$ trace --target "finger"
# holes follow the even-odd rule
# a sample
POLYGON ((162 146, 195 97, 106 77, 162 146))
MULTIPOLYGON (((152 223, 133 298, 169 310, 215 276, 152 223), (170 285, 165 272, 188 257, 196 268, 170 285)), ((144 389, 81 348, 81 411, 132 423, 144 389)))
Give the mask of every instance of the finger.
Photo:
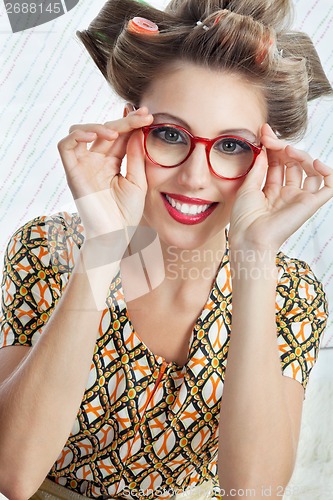
POLYGON ((314 167, 318 173, 322 176, 324 185, 315 195, 318 205, 318 209, 333 197, 333 169, 329 167, 318 159, 314 161, 314 167))
POLYGON ((278 138, 269 125, 265 124, 262 128, 262 142, 267 148, 271 148, 267 152, 270 166, 274 167, 274 169, 269 169, 266 185, 273 184, 278 184, 283 185, 284 166, 287 165, 286 174, 286 181, 287 185, 292 185, 300 187, 303 184, 303 189, 310 192, 316 192, 319 188, 321 184, 321 177, 313 166, 313 161, 310 155, 287 144, 278 138), (307 177, 303 183, 304 178, 302 170, 306 171, 307 177))
MULTIPOLYGON (((112 146, 105 154, 111 156, 115 158, 121 163, 127 153, 127 148, 128 142, 135 129, 132 129, 128 132, 124 132, 119 136, 117 140, 112 146)), ((141 130, 141 128, 137 130, 141 130)))
POLYGON ((285 168, 284 164, 279 157, 279 155, 275 154, 270 150, 266 150, 267 157, 268 163, 268 168, 266 181, 265 186, 268 187, 276 186, 280 187, 284 184, 285 168))
POLYGON ((316 193, 320 188, 323 182, 322 176, 316 175, 312 175, 314 176, 307 176, 304 181, 303 185, 303 189, 311 193, 316 193))
POLYGON ((262 145, 266 148, 269 165, 274 169, 269 172, 269 177, 268 182, 276 183, 280 185, 284 184, 283 183, 284 177, 285 164, 288 158, 286 151, 287 143, 278 138, 274 133, 270 126, 267 124, 262 127, 263 133, 261 137, 261 141, 262 145))
POLYGON ((316 173, 316 171, 313 165, 313 160, 311 156, 307 153, 304 151, 295 148, 294 146, 288 145, 286 148, 286 153, 288 157, 298 161, 302 166, 306 172, 310 174, 315 173, 316 173))
POLYGON ((132 132, 124 134, 118 137, 118 138, 112 146, 105 154, 108 156, 116 159, 118 164, 122 162, 124 158, 127 153, 127 148, 128 142, 130 138, 133 133, 133 130, 132 132))
MULTIPOLYGON (((94 144, 99 140, 107 143, 109 148, 110 148, 113 142, 118 136, 117 132, 113 131, 109 129, 103 125, 94 123, 87 124, 76 124, 71 126, 69 130, 69 135, 59 143, 66 141, 66 146, 67 144, 70 149, 71 143, 74 148, 76 138, 85 136, 82 133, 90 134, 89 133, 95 134, 93 139, 95 139, 94 144)), ((88 148, 79 147, 75 150, 79 154, 84 154, 88 148)), ((93 150, 93 144, 90 149, 93 150)))
POLYGON ((261 143, 265 146, 268 160, 268 167, 269 165, 265 186, 268 187, 276 186, 280 187, 284 184, 285 166, 284 162, 285 154, 285 150, 286 144, 277 137, 269 125, 265 124, 262 129, 261 143))
MULTIPOLYGON (((70 132, 69 137, 74 133, 78 133, 78 131, 92 132, 95 133, 95 140, 89 149, 94 153, 94 144, 102 142, 107 145, 107 148, 110 148, 115 140, 118 136, 118 133, 113 130, 110 130, 107 126, 96 123, 86 123, 84 124, 72 125, 69 130, 70 132)), ((81 154, 85 151, 81 150, 81 154)))
MULTIPOLYGON (((108 129, 116 132, 120 135, 127 134, 127 141, 131 133, 134 130, 142 128, 143 126, 151 124, 153 120, 153 116, 149 114, 147 108, 139 108, 139 110, 130 113, 125 117, 118 120, 107 122, 103 125, 108 129)), ((105 141, 97 139, 93 146, 93 151, 104 154, 110 154, 110 147, 105 141)), ((117 151, 117 156, 122 153, 123 149, 117 151)))
POLYGON ((105 126, 113 130, 115 130, 120 134, 128 133, 133 131, 133 130, 141 128, 146 125, 151 124, 154 118, 153 115, 148 112, 148 108, 142 107, 135 111, 129 113, 124 117, 120 119, 114 121, 106 122, 105 126))
POLYGON ((285 177, 285 185, 287 186, 291 186, 297 188, 302 188, 303 180, 303 172, 304 172, 302 167, 298 161, 291 158, 286 162, 285 177))
POLYGON ((306 177, 303 184, 303 190, 313 193, 317 192, 320 187, 322 183, 322 175, 315 169, 313 160, 309 154, 305 152, 290 146, 288 146, 286 150, 288 154, 292 161, 297 162, 300 168, 306 173, 306 177))
POLYGON ((131 182, 139 186, 145 190, 147 187, 147 183, 145 169, 145 155, 143 145, 142 131, 136 131, 132 133, 132 134, 128 142, 127 151, 127 171, 126 178, 131 182))
POLYGON ((87 152, 87 144, 93 141, 96 137, 96 133, 92 132, 87 132, 83 130, 74 130, 65 138, 58 142, 58 148, 60 156, 65 168, 70 168, 75 166, 77 162, 78 157, 82 154, 87 152))
POLYGON ((96 123, 90 123, 86 124, 76 124, 72 125, 69 129, 69 136, 66 137, 69 137, 74 132, 81 131, 89 133, 89 132, 94 133, 97 135, 95 136, 100 136, 105 139, 107 140, 109 139, 113 140, 118 134, 104 125, 96 123))
POLYGON ((267 158, 266 151, 262 150, 249 173, 247 175, 240 189, 241 190, 249 190, 247 189, 253 190, 253 189, 257 190, 261 190, 267 173, 267 158))
POLYGON ((283 152, 288 144, 283 140, 279 138, 278 137, 274 132, 270 126, 267 123, 262 126, 261 133, 261 142, 264 146, 277 152, 283 152))

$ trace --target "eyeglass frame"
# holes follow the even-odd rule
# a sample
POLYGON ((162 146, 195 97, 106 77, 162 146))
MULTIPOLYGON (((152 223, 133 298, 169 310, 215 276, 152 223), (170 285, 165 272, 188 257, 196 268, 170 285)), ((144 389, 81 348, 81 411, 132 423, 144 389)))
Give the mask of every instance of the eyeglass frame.
POLYGON ((147 156, 151 162, 163 168, 174 168, 181 165, 190 157, 194 150, 197 143, 201 143, 205 144, 205 148, 208 167, 211 173, 217 177, 226 180, 236 180, 246 176, 252 168, 257 158, 261 152, 263 146, 254 144, 246 139, 242 137, 235 135, 224 134, 212 139, 192 135, 185 127, 169 123, 161 123, 142 127, 144 138, 144 149, 147 156), (241 141, 247 144, 251 149, 254 155, 252 163, 245 173, 235 177, 227 177, 220 175, 214 171, 210 161, 210 153, 214 143, 223 138, 233 139, 241 141), (153 130, 162 127, 171 127, 180 130, 189 136, 191 143, 189 151, 186 157, 180 162, 171 166, 162 165, 153 159, 148 152, 147 145, 147 138, 149 133, 153 130))

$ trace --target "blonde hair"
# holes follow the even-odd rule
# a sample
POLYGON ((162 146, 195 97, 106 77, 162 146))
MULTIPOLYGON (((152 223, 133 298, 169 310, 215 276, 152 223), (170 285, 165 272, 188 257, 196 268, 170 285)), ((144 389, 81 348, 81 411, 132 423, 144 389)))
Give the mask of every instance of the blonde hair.
POLYGON ((241 75, 262 89, 266 98, 268 109, 268 122, 281 138, 298 139, 305 135, 308 119, 308 101, 326 95, 333 95, 332 88, 325 74, 315 47, 307 34, 290 30, 293 10, 290 0, 172 0, 163 12, 139 0, 108 0, 98 15, 85 31, 76 33, 108 82, 121 97, 137 106, 154 78, 177 61, 186 61, 217 70, 223 70, 241 75), (146 18, 157 24, 159 31, 157 35, 134 33, 127 28, 130 20, 137 16, 146 18))

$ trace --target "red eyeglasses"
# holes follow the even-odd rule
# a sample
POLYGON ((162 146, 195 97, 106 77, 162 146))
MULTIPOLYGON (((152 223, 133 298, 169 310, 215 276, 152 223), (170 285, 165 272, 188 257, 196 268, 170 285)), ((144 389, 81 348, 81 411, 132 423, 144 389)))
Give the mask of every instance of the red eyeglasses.
POLYGON ((262 150, 262 146, 256 145, 241 137, 232 135, 222 135, 212 139, 194 136, 187 130, 183 127, 176 125, 165 123, 143 127, 144 141, 144 146, 145 152, 150 161, 157 165, 167 168, 173 168, 178 166, 185 162, 191 155, 197 143, 203 143, 205 147, 207 160, 210 171, 215 175, 220 178, 228 180, 234 180, 243 177, 251 170, 257 157, 262 150))

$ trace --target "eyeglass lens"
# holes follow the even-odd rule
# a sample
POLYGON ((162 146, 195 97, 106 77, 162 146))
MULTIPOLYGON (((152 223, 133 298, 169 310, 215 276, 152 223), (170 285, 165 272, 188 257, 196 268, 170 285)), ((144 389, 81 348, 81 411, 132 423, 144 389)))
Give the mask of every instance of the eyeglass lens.
MULTIPOLYGON (((191 149, 191 138, 186 132, 176 127, 168 126, 164 126, 153 129, 149 132, 146 143, 147 152, 154 161, 164 167, 172 167, 184 161, 191 149)), ((239 139, 224 137, 214 142, 209 155, 211 167, 218 175, 232 178, 245 174, 251 166, 254 158, 254 154, 250 146, 245 142, 239 139)))

